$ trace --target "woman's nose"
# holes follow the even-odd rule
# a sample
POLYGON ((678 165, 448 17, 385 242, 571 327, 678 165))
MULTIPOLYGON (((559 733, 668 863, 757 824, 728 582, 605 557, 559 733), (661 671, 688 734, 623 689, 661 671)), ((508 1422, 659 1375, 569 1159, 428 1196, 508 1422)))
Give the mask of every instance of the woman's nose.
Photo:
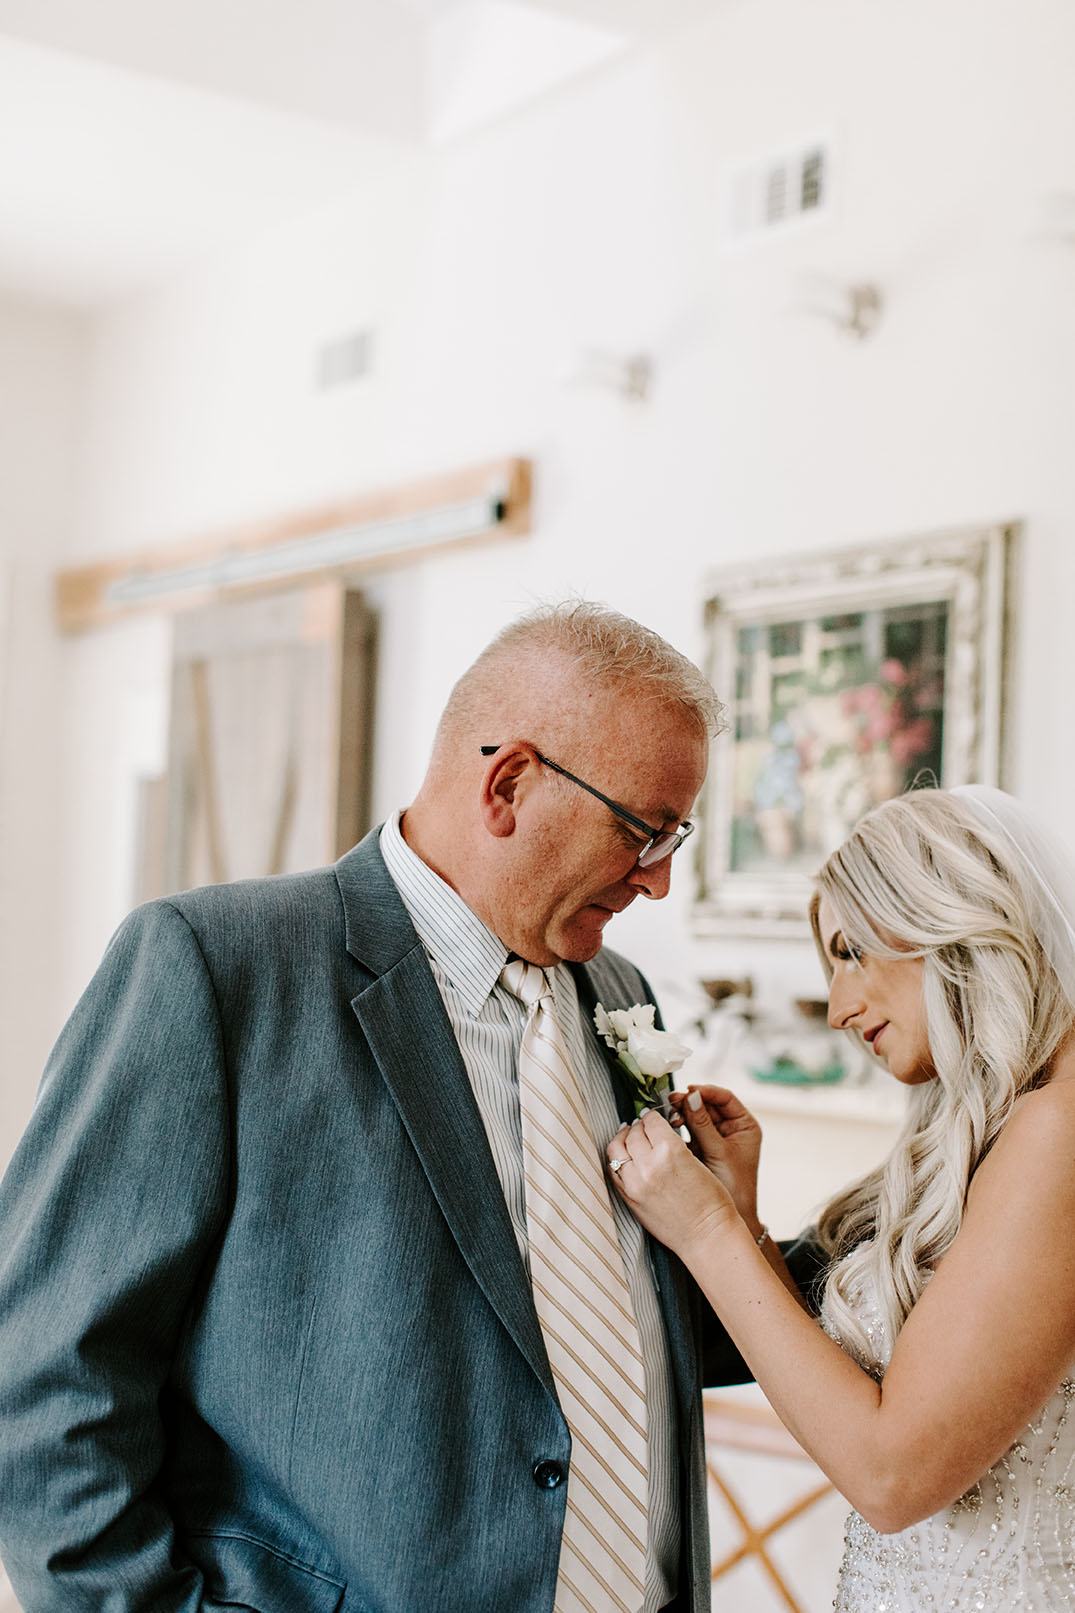
POLYGON ((828 1022, 832 1028, 842 1030, 847 1028, 851 1021, 860 1016, 865 1011, 865 1003, 861 994, 848 989, 847 984, 834 980, 830 986, 829 999, 828 1022))

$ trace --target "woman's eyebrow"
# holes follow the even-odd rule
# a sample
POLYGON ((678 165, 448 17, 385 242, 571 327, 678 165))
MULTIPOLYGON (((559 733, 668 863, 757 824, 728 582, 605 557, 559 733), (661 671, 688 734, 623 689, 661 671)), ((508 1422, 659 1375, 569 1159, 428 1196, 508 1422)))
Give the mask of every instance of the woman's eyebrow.
POLYGON ((828 945, 828 952, 836 958, 838 949, 837 944, 843 942, 843 937, 840 929, 835 929, 830 937, 828 945))

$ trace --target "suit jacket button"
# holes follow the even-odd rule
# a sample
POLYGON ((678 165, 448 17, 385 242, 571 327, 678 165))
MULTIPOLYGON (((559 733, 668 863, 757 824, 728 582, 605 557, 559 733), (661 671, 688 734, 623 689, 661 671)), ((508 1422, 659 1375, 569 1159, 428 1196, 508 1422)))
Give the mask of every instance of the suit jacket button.
POLYGON ((548 1489, 553 1489, 557 1487, 564 1481, 565 1473, 561 1464, 553 1460, 544 1460, 535 1464, 533 1470, 533 1477, 537 1486, 548 1489))

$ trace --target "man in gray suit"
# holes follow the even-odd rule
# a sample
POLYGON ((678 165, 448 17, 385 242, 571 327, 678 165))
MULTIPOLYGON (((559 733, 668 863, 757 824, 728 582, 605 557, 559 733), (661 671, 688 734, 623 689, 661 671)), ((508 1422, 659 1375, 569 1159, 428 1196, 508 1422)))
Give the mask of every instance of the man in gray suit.
MULTIPOLYGON (((30 1124, 0 1191, 0 1551, 27 1613, 189 1613, 231 1607, 278 1613, 536 1613, 574 1605, 556 1583, 573 1449, 530 1288, 516 1069, 525 1012, 498 979, 511 954, 547 969, 597 1149, 633 1110, 592 1026, 592 1010, 651 999, 644 978, 601 944, 605 923, 637 897, 662 898, 703 777, 720 707, 701 674, 654 634, 598 606, 543 609, 504 631, 454 689, 439 728, 428 775, 413 805, 326 870, 197 890, 137 910, 121 927, 56 1047, 30 1124)), ((709 1578, 700 1392, 704 1343, 700 1300, 676 1262, 617 1207, 617 1226, 645 1363, 650 1468, 645 1588, 631 1613, 709 1609, 709 1578)))

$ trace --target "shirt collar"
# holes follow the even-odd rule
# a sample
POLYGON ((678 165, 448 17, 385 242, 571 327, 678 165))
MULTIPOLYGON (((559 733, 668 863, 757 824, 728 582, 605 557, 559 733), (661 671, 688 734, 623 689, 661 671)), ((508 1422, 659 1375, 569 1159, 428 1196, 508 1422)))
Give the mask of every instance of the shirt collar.
POLYGON ((401 811, 397 811, 382 826, 379 845, 389 873, 395 883, 424 949, 459 993, 468 1012, 476 1016, 483 1007, 508 958, 508 949, 454 890, 407 845, 400 828, 401 811))

